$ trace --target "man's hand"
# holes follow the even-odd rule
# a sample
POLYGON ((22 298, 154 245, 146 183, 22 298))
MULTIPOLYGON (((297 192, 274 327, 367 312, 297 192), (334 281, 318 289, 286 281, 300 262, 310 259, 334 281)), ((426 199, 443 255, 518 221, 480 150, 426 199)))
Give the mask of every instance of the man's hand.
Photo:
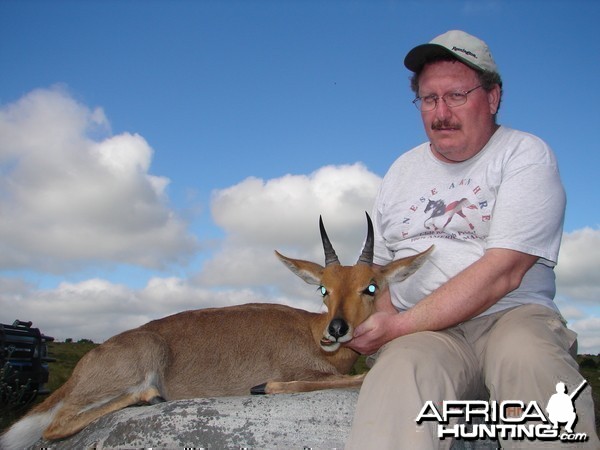
POLYGON ((397 326, 401 313, 377 312, 372 315, 364 322, 357 327, 354 332, 354 338, 345 345, 353 349, 358 352, 366 355, 375 353, 379 348, 391 340, 399 336, 397 326))

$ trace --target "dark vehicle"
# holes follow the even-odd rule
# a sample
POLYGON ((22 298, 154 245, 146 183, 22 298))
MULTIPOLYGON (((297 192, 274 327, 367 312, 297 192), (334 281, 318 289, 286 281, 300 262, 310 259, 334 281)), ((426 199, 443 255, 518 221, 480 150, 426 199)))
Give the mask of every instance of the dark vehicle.
POLYGON ((49 374, 48 362, 55 360, 48 357, 47 342, 54 341, 53 337, 43 335, 38 328, 32 328, 32 322, 24 322, 16 319, 12 325, 0 324, 0 381, 5 389, 9 389, 18 394, 19 403, 26 404, 32 401, 37 395, 48 394, 49 390, 45 386, 48 380, 49 374))

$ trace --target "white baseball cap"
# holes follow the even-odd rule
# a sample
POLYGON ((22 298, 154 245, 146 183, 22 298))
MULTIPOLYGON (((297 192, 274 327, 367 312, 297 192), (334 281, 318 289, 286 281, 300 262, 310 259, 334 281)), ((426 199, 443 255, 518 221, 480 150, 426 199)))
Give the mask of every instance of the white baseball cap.
POLYGON ((420 45, 409 51, 404 60, 405 67, 414 72, 418 72, 431 56, 442 55, 449 55, 466 64, 477 71, 486 71, 498 73, 498 69, 489 49, 486 43, 478 38, 460 30, 452 30, 436 37, 427 44, 420 45))

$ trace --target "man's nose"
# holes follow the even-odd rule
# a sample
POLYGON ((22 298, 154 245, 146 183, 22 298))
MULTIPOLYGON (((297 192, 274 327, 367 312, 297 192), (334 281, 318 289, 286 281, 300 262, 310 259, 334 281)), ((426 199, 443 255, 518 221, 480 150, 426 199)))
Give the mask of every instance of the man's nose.
POLYGON ((447 118, 451 116, 452 114, 451 110, 446 103, 443 98, 439 98, 435 112, 436 118, 442 120, 447 118))

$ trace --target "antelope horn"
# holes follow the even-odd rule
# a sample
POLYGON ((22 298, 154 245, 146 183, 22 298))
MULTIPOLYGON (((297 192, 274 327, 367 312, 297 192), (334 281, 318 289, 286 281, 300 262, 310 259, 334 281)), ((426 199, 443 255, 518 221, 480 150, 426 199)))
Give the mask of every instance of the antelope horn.
POLYGON ((369 214, 365 212, 367 220, 367 237, 361 254, 358 260, 357 264, 363 264, 372 265, 374 256, 374 236, 373 225, 369 214))
POLYGON ((319 224, 320 230, 325 256, 325 265, 327 266, 331 264, 336 265, 340 265, 340 261, 328 237, 323 224, 322 218, 320 215, 319 224))

